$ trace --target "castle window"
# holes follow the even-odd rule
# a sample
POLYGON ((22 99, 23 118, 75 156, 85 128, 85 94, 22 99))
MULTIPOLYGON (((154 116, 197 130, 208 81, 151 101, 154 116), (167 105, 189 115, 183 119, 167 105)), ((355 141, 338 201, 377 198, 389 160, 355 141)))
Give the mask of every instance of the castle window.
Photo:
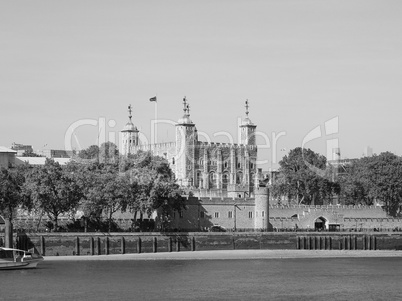
POLYGON ((224 164, 224 168, 227 168, 228 167, 228 163, 226 161, 224 164))
POLYGON ((175 162, 175 158, 172 158, 172 163, 174 166, 175 162))
POLYGON ((204 164, 204 161, 201 159, 200 158, 199 164, 202 165, 204 164))
POLYGON ((205 216, 205 212, 204 211, 200 211, 200 218, 204 218, 205 216))
POLYGON ((228 173, 224 173, 222 177, 222 188, 225 189, 227 188, 229 180, 229 175, 228 173))
POLYGON ((250 163, 250 168, 253 169, 254 169, 254 163, 250 163))
POLYGON ((249 218, 253 218, 253 212, 251 211, 250 210, 248 216, 249 214, 249 218))
POLYGON ((215 212, 214 215, 215 218, 219 218, 219 212, 215 212))
POLYGON ((228 211, 228 218, 233 218, 233 212, 232 211, 228 211))
POLYGON ((262 217, 265 217, 265 211, 262 211, 261 214, 262 217))
POLYGON ((216 174, 213 172, 212 171, 209 175, 209 184, 210 188, 215 188, 217 187, 216 178, 216 174))
POLYGON ((196 179, 195 184, 199 187, 201 188, 203 183, 202 175, 200 171, 197 171, 196 175, 196 179))
POLYGON ((237 168, 241 168, 241 163, 239 161, 237 164, 237 168))
POLYGON ((243 174, 240 172, 239 171, 236 175, 236 184, 241 184, 243 181, 243 174))

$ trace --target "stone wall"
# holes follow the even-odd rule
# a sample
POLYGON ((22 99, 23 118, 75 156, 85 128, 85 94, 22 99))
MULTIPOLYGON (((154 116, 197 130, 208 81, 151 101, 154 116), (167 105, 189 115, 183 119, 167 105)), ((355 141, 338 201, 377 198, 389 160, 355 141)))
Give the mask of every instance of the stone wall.
MULTIPOLYGON (((301 232, 279 233, 202 233, 123 233, 82 233, 78 234, 70 233, 49 233, 14 236, 15 247, 23 249, 34 249, 38 253, 48 256, 79 255, 97 255, 112 254, 184 251, 213 250, 248 249, 284 249, 307 249, 324 250, 328 249, 365 250, 402 250, 402 233, 378 233, 372 232, 363 234, 331 233, 311 233, 301 232)), ((3 240, 0 235, 0 242, 3 240)))
POLYGON ((389 217, 383 209, 379 206, 356 206, 334 205, 318 205, 314 206, 300 205, 281 206, 275 205, 270 207, 270 222, 274 230, 277 229, 292 229, 296 228, 303 229, 314 229, 315 221, 320 218, 324 219, 328 225, 339 225, 340 228, 345 230, 374 229, 387 229, 402 228, 402 219, 389 217))

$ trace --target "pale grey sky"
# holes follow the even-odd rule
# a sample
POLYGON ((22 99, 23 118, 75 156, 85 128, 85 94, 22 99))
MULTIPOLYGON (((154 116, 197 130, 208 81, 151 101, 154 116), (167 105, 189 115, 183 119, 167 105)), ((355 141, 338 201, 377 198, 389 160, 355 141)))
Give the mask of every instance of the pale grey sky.
MULTIPOLYGON (((277 143, 278 156, 282 156, 281 148, 291 149, 300 145, 309 131, 335 117, 339 117, 339 133, 330 138, 338 138, 343 158, 362 156, 364 147, 370 145, 376 153, 389 150, 401 156, 402 148, 400 113, 402 106, 402 1, 300 1, 187 1, 10 1, 2 0, 0 4, 0 64, 1 130, 0 145, 10 146, 12 142, 32 144, 35 149, 64 147, 64 135, 70 125, 79 120, 104 118, 116 121, 116 126, 109 128, 109 132, 118 132, 127 121, 127 104, 134 106, 133 122, 149 137, 151 120, 154 116, 154 107, 149 98, 158 94, 158 117, 175 121, 182 116, 182 97, 187 96, 191 106, 191 117, 199 131, 206 132, 215 140, 228 141, 224 137, 213 138, 214 133, 224 131, 232 133, 236 139, 237 117, 244 116, 244 100, 250 100, 250 118, 271 140, 271 149, 261 149, 261 155, 271 159, 273 133, 285 132, 277 143)), ((78 128, 75 135, 83 148, 96 143, 98 132, 94 126, 78 128)), ((158 141, 173 141, 173 126, 160 126, 158 141)), ((327 137, 305 145, 325 155, 327 137)))

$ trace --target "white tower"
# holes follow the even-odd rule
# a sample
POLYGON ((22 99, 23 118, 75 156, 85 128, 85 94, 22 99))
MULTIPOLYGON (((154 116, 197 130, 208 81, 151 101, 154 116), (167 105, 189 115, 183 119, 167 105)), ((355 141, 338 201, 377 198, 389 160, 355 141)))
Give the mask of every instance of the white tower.
POLYGON ((245 103, 246 111, 246 118, 245 118, 240 126, 241 133, 240 138, 241 136, 241 142, 239 143, 246 145, 256 145, 255 133, 256 127, 251 121, 248 116, 249 112, 248 108, 249 109, 248 101, 247 99, 245 103))
POLYGON ((135 146, 138 146, 139 142, 138 136, 139 132, 132 122, 132 108, 130 104, 128 107, 129 117, 129 121, 121 132, 122 134, 122 152, 121 150, 122 155, 125 155, 132 154, 135 146))

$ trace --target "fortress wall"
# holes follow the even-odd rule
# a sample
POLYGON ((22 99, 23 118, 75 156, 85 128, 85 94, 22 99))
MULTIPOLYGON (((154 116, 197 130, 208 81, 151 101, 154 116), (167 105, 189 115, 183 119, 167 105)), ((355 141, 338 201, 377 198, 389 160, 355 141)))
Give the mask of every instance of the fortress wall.
POLYGON ((305 212, 305 215, 316 212, 321 212, 324 214, 333 214, 335 213, 344 215, 344 217, 357 218, 387 218, 387 214, 381 207, 369 206, 334 206, 330 205, 326 206, 302 206, 304 205, 296 206, 272 206, 271 204, 270 208, 271 216, 282 217, 290 217, 294 214, 298 214, 301 215, 305 212))
POLYGON ((177 229, 193 231, 196 230, 206 230, 215 225, 219 225, 227 229, 233 229, 236 225, 236 228, 249 229, 253 229, 255 216, 254 213, 254 202, 244 202, 235 206, 236 203, 231 199, 227 201, 220 199, 201 199, 198 204, 193 203, 187 205, 187 210, 183 211, 183 215, 181 218, 177 213, 172 224, 177 229), (202 211, 204 215, 200 215, 202 211))
MULTIPOLYGON (((402 229, 402 219, 386 218, 339 218, 337 221, 334 217, 329 217, 329 223, 339 224, 341 230, 347 230, 345 231, 353 230, 353 231, 362 229, 364 231, 377 229, 381 230, 390 231, 394 230, 396 227, 402 229)), ((273 229, 286 229, 291 230, 295 229, 296 224, 298 229, 307 229, 314 230, 314 223, 317 217, 304 218, 306 219, 289 218, 273 217, 271 214, 269 221, 273 229)), ((321 215, 326 218, 329 216, 321 215)))

